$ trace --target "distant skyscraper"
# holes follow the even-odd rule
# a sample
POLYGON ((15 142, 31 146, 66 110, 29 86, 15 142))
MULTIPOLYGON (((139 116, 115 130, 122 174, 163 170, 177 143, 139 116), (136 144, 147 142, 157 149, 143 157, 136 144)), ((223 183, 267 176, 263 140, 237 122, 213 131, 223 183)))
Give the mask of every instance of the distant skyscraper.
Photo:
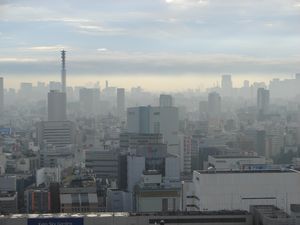
POLYGON ((4 109, 4 81, 3 77, 0 77, 0 111, 1 113, 4 109))
POLYGON ((208 101, 200 101, 199 104, 199 119, 202 120, 202 121, 207 119, 208 111, 208 101))
POLYGON ((268 113, 270 101, 270 94, 269 90, 267 90, 263 88, 258 88, 257 93, 257 106, 259 114, 265 115, 264 114, 268 113))
POLYGON ((48 93, 48 121, 64 121, 67 119, 66 112, 66 93, 60 92, 56 90, 53 90, 48 93))
POLYGON ((61 52, 62 63, 61 74, 61 78, 62 92, 65 93, 66 93, 66 69, 65 56, 66 52, 67 51, 63 50, 61 52))
POLYGON ((171 95, 169 95, 161 94, 159 100, 160 107, 172 107, 173 105, 173 100, 171 95))
POLYGON ((246 88, 249 88, 250 86, 250 82, 248 80, 244 80, 244 84, 243 82, 244 86, 242 87, 246 88))
POLYGON ((117 91, 117 109, 118 117, 122 119, 124 119, 125 115, 125 89, 123 88, 118 88, 117 91))
POLYGON ((232 84, 231 75, 222 75, 222 81, 221 86, 222 84, 221 88, 222 87, 223 94, 227 95, 231 95, 232 93, 232 88, 233 88, 232 84))
POLYGON ((33 86, 32 83, 30 83, 22 82, 20 85, 20 87, 19 94, 21 98, 27 99, 31 99, 32 95, 33 86))
POLYGON ((208 94, 208 112, 209 126, 215 128, 220 128, 221 112, 221 97, 218 93, 214 92, 208 94))
POLYGON ((98 113, 97 111, 100 99, 100 90, 96 88, 81 88, 79 91, 79 97, 81 112, 86 115, 94 115, 98 113))
POLYGON ((221 97, 218 93, 214 92, 210 93, 209 92, 208 99, 208 112, 211 116, 216 117, 220 117, 221 111, 221 97))

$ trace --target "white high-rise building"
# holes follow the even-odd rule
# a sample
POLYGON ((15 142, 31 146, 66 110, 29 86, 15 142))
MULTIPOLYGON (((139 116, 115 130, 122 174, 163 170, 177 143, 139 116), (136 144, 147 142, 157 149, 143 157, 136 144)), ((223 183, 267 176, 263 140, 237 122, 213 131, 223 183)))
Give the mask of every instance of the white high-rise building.
POLYGON ((67 119, 66 110, 66 93, 60 92, 56 90, 51 90, 48 94, 48 121, 64 121, 67 119))
POLYGON ((118 88, 117 91, 117 111, 118 115, 117 115, 120 119, 124 120, 125 116, 125 89, 123 88, 118 88))
POLYGON ((133 107, 127 109, 127 126, 128 132, 133 133, 160 133, 163 135, 164 143, 166 143, 168 147, 168 153, 179 155, 179 147, 178 134, 179 126, 178 109, 175 107, 154 107, 148 106, 146 107, 133 107))

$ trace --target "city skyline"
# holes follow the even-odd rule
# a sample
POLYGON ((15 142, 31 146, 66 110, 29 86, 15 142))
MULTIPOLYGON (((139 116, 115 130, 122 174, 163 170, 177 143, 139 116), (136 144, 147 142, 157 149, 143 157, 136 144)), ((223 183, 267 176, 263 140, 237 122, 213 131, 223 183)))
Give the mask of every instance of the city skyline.
POLYGON ((55 0, 49 1, 27 0, 0 0, 0 224, 11 225, 118 225, 181 224, 224 225, 300 225, 300 29, 300 0, 94 0, 55 0))

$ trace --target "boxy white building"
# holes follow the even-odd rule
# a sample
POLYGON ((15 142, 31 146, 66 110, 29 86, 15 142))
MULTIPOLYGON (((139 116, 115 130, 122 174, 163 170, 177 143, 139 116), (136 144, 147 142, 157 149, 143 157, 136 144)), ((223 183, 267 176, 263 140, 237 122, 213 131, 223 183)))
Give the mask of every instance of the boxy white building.
POLYGON ((186 205, 192 205, 195 207, 190 210, 198 210, 202 211, 211 210, 249 210, 250 205, 273 205, 289 213, 291 204, 300 204, 300 175, 297 171, 285 170, 249 170, 247 171, 194 171, 193 178, 193 188, 186 195, 190 197, 186 201, 186 205))

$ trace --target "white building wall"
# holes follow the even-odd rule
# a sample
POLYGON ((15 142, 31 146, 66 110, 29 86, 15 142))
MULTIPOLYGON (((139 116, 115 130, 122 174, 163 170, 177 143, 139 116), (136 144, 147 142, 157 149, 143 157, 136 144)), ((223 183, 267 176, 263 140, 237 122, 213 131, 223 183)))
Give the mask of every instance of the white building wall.
POLYGON ((60 168, 41 168, 36 171, 36 185, 37 187, 42 184, 44 184, 47 186, 52 182, 60 182, 61 180, 61 173, 60 168))
POLYGON ((134 187, 140 180, 144 170, 145 170, 145 157, 133 156, 127 156, 127 182, 128 192, 133 192, 134 188, 134 187))
POLYGON ((249 206, 253 204, 261 205, 266 204, 272 204, 285 211, 289 212, 289 208, 290 204, 300 204, 300 174, 292 172, 274 172, 244 173, 201 173, 194 171, 193 179, 195 195, 200 200, 196 202, 200 210, 233 210, 237 209, 244 210, 249 210, 249 206))
POLYGON ((165 177, 170 178, 180 178, 180 159, 181 158, 173 156, 175 157, 167 157, 165 160, 165 177))

